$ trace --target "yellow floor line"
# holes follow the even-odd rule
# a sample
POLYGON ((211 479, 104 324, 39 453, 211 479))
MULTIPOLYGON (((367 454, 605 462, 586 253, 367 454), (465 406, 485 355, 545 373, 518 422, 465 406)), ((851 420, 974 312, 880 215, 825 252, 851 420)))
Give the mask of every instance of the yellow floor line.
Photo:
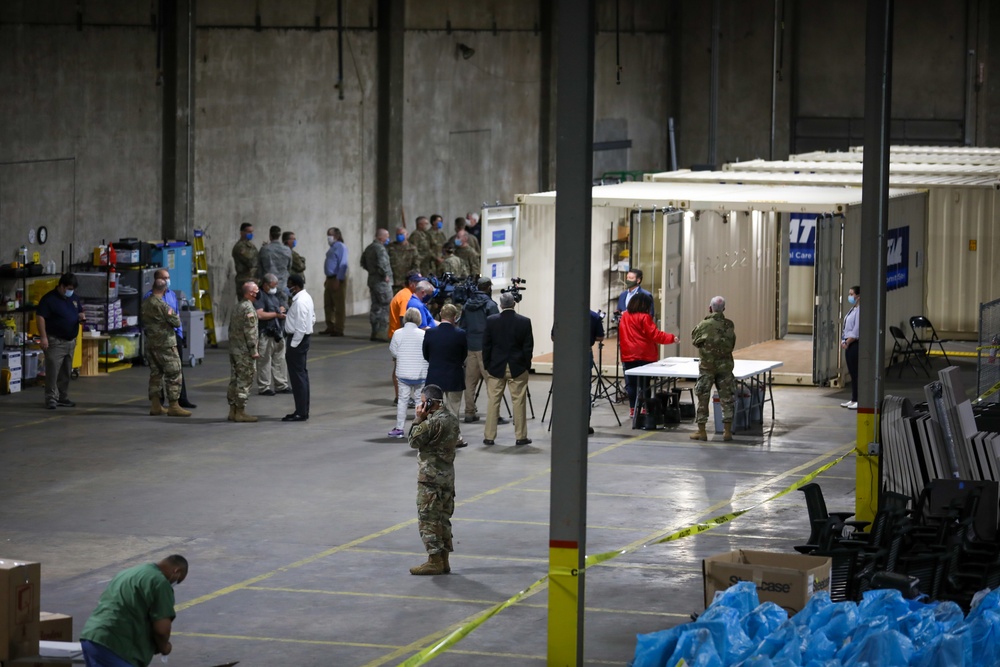
POLYGON ((261 586, 249 586, 246 590, 258 591, 337 596, 362 597, 407 600, 453 603, 458 603, 484 605, 495 605, 499 600, 469 599, 432 596, 424 596, 344 591, 337 591, 317 589, 307 589, 261 586))
POLYGON ((184 637, 218 639, 245 641, 253 641, 331 646, 385 649, 395 649, 397 645, 357 642, 322 640, 295 639, 271 637, 189 632, 175 632, 171 635, 184 637))

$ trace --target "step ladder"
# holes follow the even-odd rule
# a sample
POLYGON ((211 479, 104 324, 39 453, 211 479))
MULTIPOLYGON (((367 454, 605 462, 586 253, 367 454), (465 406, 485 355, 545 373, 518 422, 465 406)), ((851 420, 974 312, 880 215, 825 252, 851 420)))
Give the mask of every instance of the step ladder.
POLYGON ((204 312, 204 325, 208 344, 217 348, 216 332, 214 322, 211 292, 208 273, 208 266, 205 245, 204 231, 195 229, 193 243, 194 257, 194 300, 196 309, 204 312))

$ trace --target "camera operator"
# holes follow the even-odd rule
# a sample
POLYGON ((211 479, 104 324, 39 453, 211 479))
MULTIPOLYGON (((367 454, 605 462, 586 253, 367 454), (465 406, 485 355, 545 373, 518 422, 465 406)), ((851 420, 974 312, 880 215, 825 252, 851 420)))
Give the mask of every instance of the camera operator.
POLYGON ((491 297, 492 287, 492 279, 485 277, 479 280, 476 291, 471 293, 465 302, 458 326, 466 331, 468 350, 465 369, 465 424, 479 421, 475 399, 476 392, 480 379, 486 380, 487 376, 482 357, 483 340, 487 317, 499 314, 499 307, 491 297))
POLYGON ((272 396, 278 393, 291 393, 284 352, 284 322, 286 309, 281 303, 283 296, 278 293, 278 278, 272 273, 267 273, 262 281, 260 293, 256 306, 258 321, 258 356, 256 377, 259 395, 272 396))

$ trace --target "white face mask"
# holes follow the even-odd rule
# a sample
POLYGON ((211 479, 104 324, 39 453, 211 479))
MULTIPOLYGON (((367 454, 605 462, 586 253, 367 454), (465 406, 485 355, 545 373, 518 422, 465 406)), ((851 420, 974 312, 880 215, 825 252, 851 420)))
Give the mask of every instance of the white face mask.
POLYGON ((328 235, 327 237, 329 246, 330 245, 333 245, 337 239, 333 236, 328 235))
POLYGON ((271 288, 267 290, 267 293, 271 295, 273 295, 277 293, 277 288, 275 287, 276 288, 271 288))
POLYGON ((170 289, 171 282, 170 278, 167 278, 165 282, 166 282, 166 289, 170 289))

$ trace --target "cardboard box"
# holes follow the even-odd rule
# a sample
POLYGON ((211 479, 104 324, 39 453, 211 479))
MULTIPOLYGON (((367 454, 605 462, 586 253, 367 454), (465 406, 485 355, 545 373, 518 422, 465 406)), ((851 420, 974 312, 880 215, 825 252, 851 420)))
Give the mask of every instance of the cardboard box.
POLYGON ((40 641, 73 642, 73 620, 71 616, 65 614, 45 612, 41 612, 39 621, 40 625, 40 641))
POLYGON ((814 592, 830 589, 831 564, 829 558, 797 554, 742 550, 739 550, 706 558, 703 562, 705 605, 710 605, 717 591, 723 591, 740 581, 750 581, 755 582, 760 602, 771 601, 786 609, 791 615, 803 608, 814 592))
POLYGON ((22 371, 22 363, 21 352, 18 348, 14 350, 7 350, 1 353, 0 354, 0 366, 13 370, 22 371))
POLYGON ((21 657, 37 656, 39 651, 40 577, 40 564, 0 559, 0 660, 6 661, 21 657))

